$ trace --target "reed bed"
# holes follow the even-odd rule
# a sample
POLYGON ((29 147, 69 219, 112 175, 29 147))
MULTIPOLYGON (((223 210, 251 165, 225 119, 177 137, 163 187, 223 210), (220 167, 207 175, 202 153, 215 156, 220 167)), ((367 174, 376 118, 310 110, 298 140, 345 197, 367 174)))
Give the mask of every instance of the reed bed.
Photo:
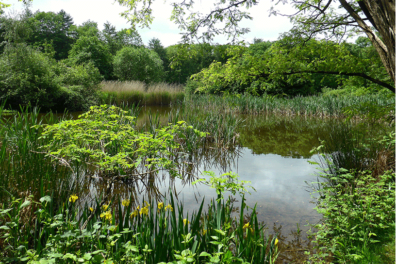
POLYGON ((344 109, 364 105, 372 105, 380 107, 386 107, 390 105, 394 105, 394 98, 388 97, 381 95, 371 95, 348 97, 314 96, 306 97, 283 98, 267 95, 261 97, 257 97, 249 95, 233 96, 227 96, 223 97, 210 95, 194 95, 185 103, 193 108, 200 107, 212 111, 220 112, 222 111, 253 115, 269 113, 291 116, 306 116, 329 117, 345 117, 344 109))
POLYGON ((156 83, 146 85, 145 83, 137 81, 103 81, 101 84, 101 94, 100 92, 101 103, 112 104, 119 106, 123 104, 158 105, 173 105, 182 103, 185 95, 183 86, 178 84, 156 83))

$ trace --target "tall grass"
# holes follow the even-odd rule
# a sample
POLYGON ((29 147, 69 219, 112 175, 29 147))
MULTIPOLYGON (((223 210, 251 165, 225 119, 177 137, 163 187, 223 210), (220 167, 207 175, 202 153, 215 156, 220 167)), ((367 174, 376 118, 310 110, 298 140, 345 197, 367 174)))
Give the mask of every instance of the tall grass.
POLYGON ((344 117, 343 108, 369 104, 380 107, 394 104, 394 99, 381 95, 347 96, 343 97, 317 96, 286 98, 281 98, 264 94, 262 97, 250 96, 252 95, 226 96, 223 97, 210 95, 192 95, 186 104, 192 107, 199 107, 218 112, 226 111, 244 114, 256 114, 271 113, 291 116, 295 115, 302 116, 335 117, 344 117))
POLYGON ((45 195, 49 195, 53 194, 55 200, 63 200, 63 198, 68 196, 73 189, 74 180, 70 178, 70 172, 63 166, 52 163, 49 157, 40 152, 40 146, 47 143, 47 139, 39 139, 41 133, 41 129, 32 127, 44 123, 55 123, 62 119, 52 114, 40 115, 36 108, 29 112, 27 108, 23 109, 17 113, 3 117, 2 114, 3 107, 0 108, 0 200, 2 204, 6 204, 10 202, 10 194, 16 197, 27 197, 32 195, 37 199, 45 195))
POLYGON ((112 104, 119 106, 123 103, 146 105, 173 105, 182 103, 184 99, 184 89, 182 85, 162 83, 158 83, 146 85, 145 83, 137 81, 103 81, 101 84, 101 90, 100 95, 101 103, 112 104))
POLYGON ((233 213, 234 209, 231 201, 213 201, 205 213, 203 200, 197 212, 185 212, 182 203, 175 203, 172 194, 170 200, 159 203, 141 201, 141 206, 137 208, 131 205, 128 200, 113 200, 112 204, 108 204, 99 208, 99 200, 94 206, 94 216, 87 225, 81 226, 92 212, 88 205, 81 209, 77 208, 75 203, 77 196, 71 197, 62 208, 54 210, 50 197, 43 197, 37 204, 39 215, 32 221, 36 222, 35 229, 22 229, 17 223, 24 210, 33 205, 33 199, 21 200, 15 200, 10 208, 6 210, 0 210, 0 223, 4 226, 0 232, 10 238, 4 241, 5 249, 0 254, 6 263, 12 263, 30 260, 50 261, 50 263, 76 263, 71 261, 94 263, 156 263, 180 260, 179 256, 186 255, 185 264, 187 256, 196 263, 208 263, 208 256, 229 261, 233 258, 243 259, 249 263, 262 263, 267 264, 274 263, 277 257, 277 242, 275 236, 271 239, 264 235, 264 226, 258 223, 255 208, 249 214, 245 214, 246 206, 243 200, 238 214, 233 213), (35 231, 27 236, 23 236, 27 231, 35 231))

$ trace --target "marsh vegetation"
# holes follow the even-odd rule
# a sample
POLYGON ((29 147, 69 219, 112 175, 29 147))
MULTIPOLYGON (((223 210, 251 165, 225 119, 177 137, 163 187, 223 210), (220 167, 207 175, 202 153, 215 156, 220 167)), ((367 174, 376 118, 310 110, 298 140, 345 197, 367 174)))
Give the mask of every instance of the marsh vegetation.
POLYGON ((0 53, 0 263, 311 263, 394 263, 395 219, 395 125, 394 78, 388 74, 391 70, 378 53, 372 39, 360 36, 355 43, 303 38, 299 35, 282 35, 278 41, 255 39, 253 43, 219 45, 203 44, 179 44, 164 48, 159 39, 151 39, 146 47, 135 28, 118 30, 108 22, 102 30, 91 20, 77 26, 66 12, 31 12, 28 8, 16 17, 0 13, 2 46, 0 53))

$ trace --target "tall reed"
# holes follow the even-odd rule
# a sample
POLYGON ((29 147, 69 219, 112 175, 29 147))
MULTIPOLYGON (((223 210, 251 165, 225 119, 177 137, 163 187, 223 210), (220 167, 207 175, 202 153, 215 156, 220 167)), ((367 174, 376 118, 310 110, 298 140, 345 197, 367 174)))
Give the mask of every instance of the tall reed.
POLYGON ((175 84, 158 83, 146 85, 142 82, 136 81, 103 81, 101 84, 101 91, 100 93, 101 103, 112 104, 119 106, 123 103, 146 105, 173 105, 182 103, 184 99, 184 90, 183 86, 175 84))
POLYGON ((394 104, 394 99, 380 95, 372 95, 343 97, 317 96, 286 98, 281 98, 264 94, 261 98, 249 95, 231 96, 224 96, 224 97, 209 95, 192 95, 186 104, 192 107, 200 107, 215 112, 226 111, 244 114, 253 114, 272 113, 284 115, 290 115, 328 117, 344 117, 343 108, 367 104, 375 105, 379 107, 394 104))

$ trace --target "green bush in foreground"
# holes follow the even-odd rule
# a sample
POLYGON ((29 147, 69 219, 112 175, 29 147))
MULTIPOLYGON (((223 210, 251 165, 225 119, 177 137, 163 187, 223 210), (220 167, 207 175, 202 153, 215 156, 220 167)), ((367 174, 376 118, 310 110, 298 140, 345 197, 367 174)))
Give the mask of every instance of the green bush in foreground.
MULTIPOLYGON (((341 168, 333 168, 321 175, 326 181, 316 183, 320 187, 317 191, 318 201, 316 209, 323 217, 321 223, 311 226, 318 231, 313 233, 317 251, 310 258, 311 263, 323 263, 332 257, 338 263, 394 263, 394 257, 389 257, 387 246, 394 239, 395 227, 395 187, 394 162, 393 169, 378 172, 378 165, 374 167, 377 171, 362 170, 360 171, 348 170, 341 168)), ((386 141, 394 145, 394 132, 386 141)), ((329 160, 329 166, 334 166, 329 160)))

